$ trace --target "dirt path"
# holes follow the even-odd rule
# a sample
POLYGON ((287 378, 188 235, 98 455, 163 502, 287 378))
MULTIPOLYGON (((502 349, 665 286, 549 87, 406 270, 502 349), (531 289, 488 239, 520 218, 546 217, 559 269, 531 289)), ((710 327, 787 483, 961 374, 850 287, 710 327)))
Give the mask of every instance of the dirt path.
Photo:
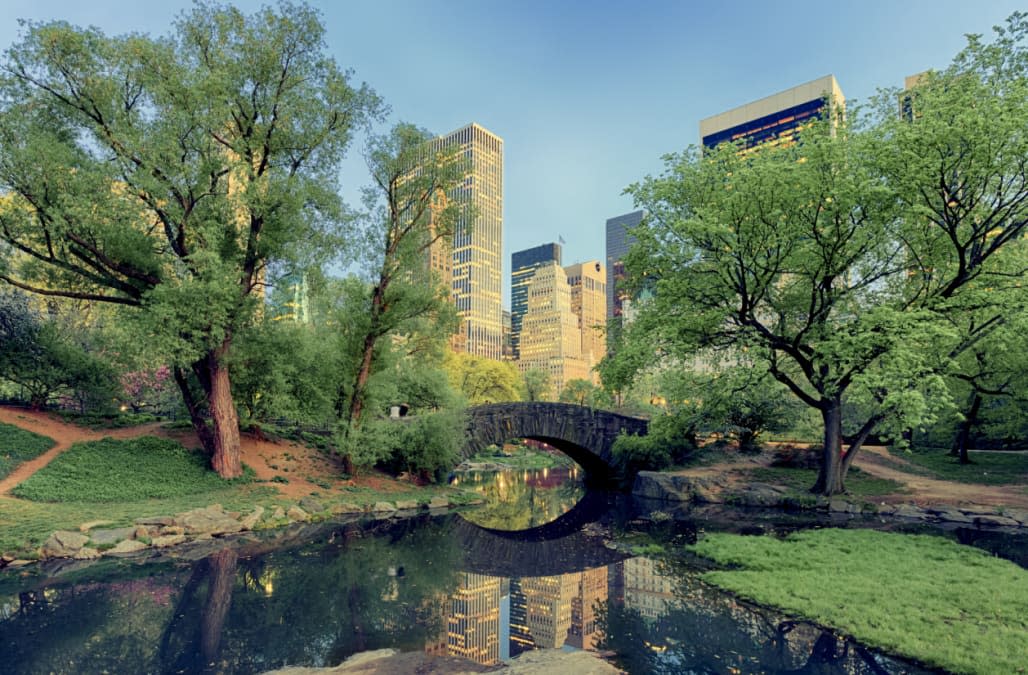
MULTIPOLYGON (((268 483, 284 497, 298 499, 313 493, 327 494, 352 486, 368 487, 385 492, 405 490, 410 486, 370 471, 355 480, 341 480, 342 468, 339 462, 317 450, 291 442, 259 439, 250 434, 241 434, 241 461, 252 468, 259 480, 269 481, 276 477, 289 482, 268 483)), ((170 438, 188 447, 197 447, 199 443, 192 431, 164 429, 161 422, 128 428, 94 431, 65 422, 47 413, 0 405, 0 421, 46 436, 56 441, 56 445, 41 455, 20 465, 10 474, 0 481, 0 497, 9 496, 10 490, 50 463, 54 459, 76 442, 97 440, 107 437, 123 439, 152 435, 170 438)))

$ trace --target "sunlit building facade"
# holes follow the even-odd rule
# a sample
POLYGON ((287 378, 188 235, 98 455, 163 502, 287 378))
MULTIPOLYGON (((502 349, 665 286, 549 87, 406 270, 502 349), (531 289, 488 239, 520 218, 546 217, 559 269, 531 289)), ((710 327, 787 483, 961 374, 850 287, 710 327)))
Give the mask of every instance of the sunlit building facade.
POLYGON ((577 318, 581 335, 581 353, 590 374, 590 380, 595 384, 599 384, 599 375, 594 369, 606 353, 606 322, 607 310, 606 275, 604 265, 598 261, 594 260, 565 267, 565 271, 571 291, 571 311, 577 318))
MULTIPOLYGON (((456 349, 487 358, 501 360, 503 352, 502 319, 503 149, 503 140, 479 125, 472 123, 437 139, 435 143, 447 148, 458 145, 463 151, 468 170, 463 182, 448 197, 469 205, 473 221, 459 222, 452 243, 449 276, 453 301, 462 319, 460 333, 454 343, 456 349)), ((445 265, 437 262, 445 279, 445 265)))
POLYGON ((786 90, 701 120, 699 125, 702 147, 713 148, 725 142, 738 143, 744 152, 757 147, 776 147, 787 146, 795 142, 799 133, 819 118, 824 118, 837 110, 844 110, 845 98, 833 74, 822 77, 786 90))
POLYGON ((459 586, 450 599, 450 608, 447 619, 447 650, 450 655, 462 657, 484 665, 497 664, 500 659, 500 616, 501 578, 471 573, 461 573, 459 586))
POLYGON ((513 357, 516 359, 520 358, 520 342, 524 316, 528 308, 528 287, 536 271, 540 265, 553 262, 561 264, 562 249, 559 243, 549 243, 513 253, 511 261, 511 341, 513 357))

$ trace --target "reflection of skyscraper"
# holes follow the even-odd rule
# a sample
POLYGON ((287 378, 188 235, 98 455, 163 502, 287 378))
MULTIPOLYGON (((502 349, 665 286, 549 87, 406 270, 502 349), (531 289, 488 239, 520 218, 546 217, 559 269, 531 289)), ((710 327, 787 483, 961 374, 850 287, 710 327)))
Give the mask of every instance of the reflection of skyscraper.
POLYGON ((460 146, 469 165, 464 182, 450 197, 472 206, 475 221, 458 223, 452 249, 452 297, 462 320, 460 339, 456 340, 468 353, 498 360, 502 358, 501 300, 502 280, 503 140, 477 124, 470 124, 435 140, 443 147, 460 146))
POLYGON ((522 330, 523 319, 528 307, 528 286, 537 268, 544 263, 553 262, 561 265, 561 246, 555 242, 512 253, 511 282, 511 340, 514 359, 520 358, 520 342, 522 330))
POLYGON ((512 578, 510 582, 510 653, 512 657, 536 647, 527 621, 527 600, 521 586, 522 578, 512 578))
POLYGON ((655 619, 666 613, 670 605, 674 602, 672 578, 659 573, 655 561, 645 557, 637 557, 623 561, 624 587, 624 607, 637 610, 644 618, 655 619))
POLYGON ((572 600, 572 619, 566 644, 582 649, 595 649, 595 643, 599 635, 595 609, 597 604, 607 599, 608 570, 606 566, 583 571, 579 575, 579 590, 572 600))
POLYGON ((451 597, 447 633, 449 653, 486 665, 498 663, 500 658, 499 634, 501 578, 462 572, 460 585, 451 597))
POLYGON ((521 587, 526 599, 527 615, 527 623, 535 645, 546 648, 558 648, 564 645, 571 627, 572 617, 572 600, 578 591, 580 572, 555 576, 521 578, 521 587))

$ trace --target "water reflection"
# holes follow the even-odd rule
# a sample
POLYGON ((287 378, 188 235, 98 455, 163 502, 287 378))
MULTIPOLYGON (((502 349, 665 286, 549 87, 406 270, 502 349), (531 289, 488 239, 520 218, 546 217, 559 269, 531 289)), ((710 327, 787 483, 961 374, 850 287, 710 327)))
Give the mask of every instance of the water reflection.
POLYGON ((534 470, 482 471, 462 472, 453 481, 465 487, 470 487, 485 500, 485 505, 465 515, 468 520, 486 528, 511 531, 526 530, 551 522, 570 510, 585 494, 581 469, 576 465, 534 470))
MULTIPOLYGON (((305 545, 260 541, 215 550, 197 562, 173 561, 160 564, 100 563, 63 578, 20 579, 0 573, 0 673, 199 672, 254 673, 289 665, 333 666, 356 652, 384 648, 464 658, 491 666, 535 647, 613 651, 616 664, 632 673, 898 673, 919 671, 875 655, 822 630, 744 603, 699 581, 699 571, 682 559, 628 556, 603 545, 611 531, 596 524, 557 540, 519 541, 483 531, 457 517, 423 518, 338 525, 304 532, 305 545)), ((637 535, 672 541, 685 535, 666 521, 659 528, 637 524, 637 535)))

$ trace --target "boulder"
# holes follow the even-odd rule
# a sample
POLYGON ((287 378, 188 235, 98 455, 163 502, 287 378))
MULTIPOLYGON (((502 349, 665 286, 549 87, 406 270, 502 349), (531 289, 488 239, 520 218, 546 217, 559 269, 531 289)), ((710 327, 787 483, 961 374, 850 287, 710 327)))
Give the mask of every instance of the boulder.
POLYGON ((134 522, 138 525, 161 526, 173 525, 175 521, 175 517, 171 516, 150 516, 152 517, 137 518, 134 522))
POLYGON ((164 548, 176 545, 185 542, 187 538, 185 534, 175 534, 173 535, 168 535, 156 537, 152 541, 152 546, 156 548, 164 548))
POLYGON ((383 502, 376 502, 373 506, 371 510, 375 512, 381 513, 394 512, 397 510, 396 506, 390 502, 383 502))
POLYGON ((941 520, 946 522, 961 523, 973 523, 974 521, 973 517, 967 515, 955 508, 942 508, 935 511, 935 515, 941 520))
POLYGON ((980 515, 974 517, 974 523, 979 526, 1002 527, 1018 527, 1020 523, 1015 519, 999 515, 980 515))
POLYGON ((419 508, 418 502, 414 500, 400 500, 402 501, 397 501, 396 506, 398 510, 415 510, 419 508))
POLYGON ((260 521, 264 514, 265 510, 263 506, 257 505, 253 512, 243 518, 240 522, 244 530, 252 530, 260 521))
POLYGON ((215 504, 206 508, 197 509, 177 515, 171 524, 181 527, 186 534, 195 535, 205 534, 214 535, 233 533, 241 531, 243 527, 238 521, 226 514, 220 505, 215 504))
POLYGON ((642 471, 637 474, 631 493, 640 497, 670 501, 716 503, 724 501, 720 494, 720 490, 723 486, 723 481, 717 478, 692 476, 681 474, 650 471, 642 471))
POLYGON ((125 540, 120 542, 106 552, 108 554, 131 554, 148 548, 147 544, 137 540, 125 540))
POLYGON ((338 515, 354 513, 362 513, 363 511, 360 507, 350 503, 340 503, 333 506, 332 511, 333 513, 338 515))
POLYGON ((444 497, 440 497, 432 497, 428 503, 428 508, 433 509, 448 508, 450 504, 449 500, 444 497))
POLYGON ((94 528, 106 525, 112 524, 113 521, 105 520, 94 520, 96 521, 91 521, 81 524, 79 527, 80 532, 85 533, 94 528))
POLYGON ((894 510, 893 515, 905 518, 925 520, 929 515, 922 509, 914 505, 908 504, 898 504, 894 510))
POLYGON ((61 531, 55 531, 47 540, 43 545, 41 549, 41 556, 46 558, 73 557, 89 540, 88 536, 79 532, 61 531))
POLYGON ((91 544, 96 547, 110 546, 124 539, 129 539, 134 538, 136 527, 123 527, 125 528, 103 529, 96 529, 89 532, 89 536, 91 544))
POLYGON ((286 517, 286 513, 284 509, 280 506, 276 506, 270 516, 270 520, 276 520, 276 521, 284 519, 286 517))
POLYGON ((73 555, 73 558, 77 560, 88 560, 98 558, 101 556, 101 552, 95 548, 84 546, 73 555))
POLYGON ((322 503, 312 496, 307 496, 300 500, 299 506, 308 513, 320 513, 326 510, 326 508, 322 503))
POLYGON ((286 514, 290 520, 301 522, 307 521, 310 517, 308 513, 299 506, 293 505, 288 510, 286 514))
POLYGON ((1006 509, 1003 514, 1004 515, 1018 521, 1022 525, 1028 526, 1028 510, 1010 509, 1006 509))

